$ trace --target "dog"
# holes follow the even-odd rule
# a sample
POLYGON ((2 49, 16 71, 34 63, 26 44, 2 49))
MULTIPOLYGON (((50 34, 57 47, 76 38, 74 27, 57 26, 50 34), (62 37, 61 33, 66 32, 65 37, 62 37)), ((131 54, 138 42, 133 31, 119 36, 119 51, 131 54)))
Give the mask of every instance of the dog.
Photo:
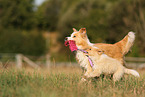
MULTIPOLYGON (((85 50, 89 48, 90 46, 99 48, 103 50, 105 54, 112 58, 116 59, 117 60, 122 64, 124 64, 124 55, 128 53, 128 52, 132 46, 134 42, 135 38, 135 34, 133 32, 129 32, 122 40, 114 44, 98 43, 91 43, 87 36, 86 32, 86 28, 82 28, 78 31, 74 28, 73 27, 73 32, 70 37, 66 37, 65 40, 71 40, 75 41, 76 45, 78 49, 85 50)), ((92 72, 92 68, 89 61, 88 62, 88 58, 85 53, 79 50, 77 50, 76 54, 76 58, 81 67, 85 69, 87 71, 83 74, 85 75, 90 74, 88 73, 92 72)), ((85 81, 85 78, 81 78, 84 79, 85 81)))
POLYGON ((130 74, 131 74, 135 76, 135 77, 139 77, 139 73, 137 71, 130 69, 125 68, 121 63, 121 62, 116 59, 112 58, 105 54, 104 55, 104 51, 95 47, 88 47, 90 48, 85 51, 87 51, 89 56, 93 62, 93 71, 86 75, 87 78, 94 77, 92 78, 97 77, 98 77, 102 74, 106 75, 111 74, 113 74, 113 80, 115 81, 119 81, 122 77, 125 74, 123 73, 130 74))

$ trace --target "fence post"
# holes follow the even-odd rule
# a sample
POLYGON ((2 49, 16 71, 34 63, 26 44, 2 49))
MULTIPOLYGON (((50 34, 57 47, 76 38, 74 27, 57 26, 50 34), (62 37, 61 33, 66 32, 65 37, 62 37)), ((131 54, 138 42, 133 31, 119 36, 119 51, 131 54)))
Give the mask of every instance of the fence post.
POLYGON ((49 70, 50 68, 51 63, 50 59, 50 55, 48 53, 46 56, 46 66, 49 70))
POLYGON ((16 67, 19 69, 23 68, 22 67, 22 55, 21 54, 17 54, 16 57, 16 67))

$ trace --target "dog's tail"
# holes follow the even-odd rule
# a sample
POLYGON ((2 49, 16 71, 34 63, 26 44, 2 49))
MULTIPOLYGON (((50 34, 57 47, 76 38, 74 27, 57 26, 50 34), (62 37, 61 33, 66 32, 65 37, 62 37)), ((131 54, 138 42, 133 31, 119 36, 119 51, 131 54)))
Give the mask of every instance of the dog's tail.
POLYGON ((139 73, 135 70, 125 68, 125 73, 127 74, 131 74, 135 76, 136 77, 140 77, 139 73))
POLYGON ((121 48, 122 53, 123 55, 127 54, 130 49, 132 46, 134 42, 135 38, 135 33, 133 32, 129 32, 122 40, 114 44, 116 45, 120 48, 121 48))

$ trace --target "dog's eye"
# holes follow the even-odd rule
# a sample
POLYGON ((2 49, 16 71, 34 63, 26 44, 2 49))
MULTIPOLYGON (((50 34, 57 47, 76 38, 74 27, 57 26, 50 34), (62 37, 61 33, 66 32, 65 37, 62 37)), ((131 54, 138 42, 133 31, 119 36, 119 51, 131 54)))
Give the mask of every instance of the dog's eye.
POLYGON ((99 51, 97 52, 101 52, 103 51, 99 51))
POLYGON ((77 36, 72 36, 75 38, 77 36))
POLYGON ((89 50, 91 50, 90 48, 89 50))

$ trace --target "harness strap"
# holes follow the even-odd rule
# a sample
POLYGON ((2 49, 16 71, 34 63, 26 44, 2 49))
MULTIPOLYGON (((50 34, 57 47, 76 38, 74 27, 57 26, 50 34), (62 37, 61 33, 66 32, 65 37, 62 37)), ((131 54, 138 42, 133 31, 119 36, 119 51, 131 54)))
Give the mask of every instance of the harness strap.
POLYGON ((83 53, 88 53, 88 52, 82 49, 77 49, 80 51, 85 52, 83 53))
POLYGON ((89 62, 91 66, 92 67, 93 67, 93 63, 91 59, 88 55, 86 55, 88 58, 89 62))
MULTIPOLYGON (((91 66, 92 67, 93 67, 93 63, 91 59, 88 55, 86 55, 88 58, 89 62, 91 66)), ((77 50, 84 52, 82 53, 89 53, 87 51, 80 49, 77 50)))

